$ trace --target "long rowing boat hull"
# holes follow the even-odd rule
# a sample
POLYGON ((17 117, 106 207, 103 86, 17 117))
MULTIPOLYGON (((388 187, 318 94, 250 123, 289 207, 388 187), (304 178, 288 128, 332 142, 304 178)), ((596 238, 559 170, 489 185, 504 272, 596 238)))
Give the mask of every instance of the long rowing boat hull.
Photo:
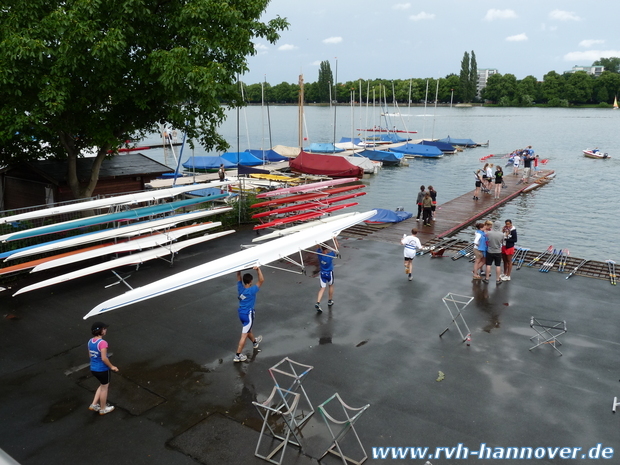
POLYGON ((304 192, 320 190, 331 186, 359 181, 354 177, 348 177, 350 178, 333 179, 333 180, 311 183, 292 187, 284 188, 262 193, 255 196, 258 198, 263 198, 274 197, 282 195, 288 195, 290 194, 304 192))

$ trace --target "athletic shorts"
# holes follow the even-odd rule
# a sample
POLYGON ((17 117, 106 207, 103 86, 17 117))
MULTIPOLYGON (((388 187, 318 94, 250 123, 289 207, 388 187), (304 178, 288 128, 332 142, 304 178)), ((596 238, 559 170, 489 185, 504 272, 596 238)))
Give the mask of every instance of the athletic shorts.
POLYGON ((92 375, 99 381, 101 385, 105 385, 109 384, 111 375, 110 370, 109 370, 101 372, 91 371, 92 375))
POLYGON ((321 287, 324 288, 328 285, 330 285, 330 286, 334 284, 334 275, 333 271, 328 271, 330 272, 320 272, 319 278, 321 287))
POLYGON ((255 317, 255 312, 253 308, 249 313, 239 313, 239 318, 243 326, 242 329, 242 333, 246 334, 247 333, 251 332, 255 317))
POLYGON ((475 187, 481 187, 481 181, 475 181, 475 187))
POLYGON ((502 179, 495 179, 495 184, 500 184, 502 183, 502 179))
POLYGON ((509 248, 506 248, 506 246, 502 246, 502 254, 509 255, 513 255, 514 253, 514 246, 509 248))
POLYGON ((501 264, 501 253, 488 253, 487 251, 486 260, 486 265, 491 265, 495 264, 495 266, 500 266, 501 264))
POLYGON ((479 250, 474 248, 474 253, 476 260, 478 260, 484 257, 484 256, 483 252, 479 250))
POLYGON ((405 255, 404 260, 406 262, 415 260, 414 259, 414 257, 406 257, 405 255))

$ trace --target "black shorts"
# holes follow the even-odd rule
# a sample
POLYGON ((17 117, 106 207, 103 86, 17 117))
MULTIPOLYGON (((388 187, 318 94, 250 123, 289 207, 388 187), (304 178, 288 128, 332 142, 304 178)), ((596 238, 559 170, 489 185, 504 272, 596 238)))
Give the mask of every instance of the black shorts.
POLYGON ((481 185, 481 181, 475 181, 475 187, 480 187, 481 185))
POLYGON ((502 179, 495 179, 495 184, 502 184, 502 179))
POLYGON ((110 370, 106 370, 108 371, 100 372, 91 371, 92 375, 99 381, 101 385, 105 385, 109 384, 111 375, 110 370))
POLYGON ((486 265, 491 265, 495 264, 495 266, 500 266, 501 264, 501 253, 488 253, 487 251, 486 260, 486 265))

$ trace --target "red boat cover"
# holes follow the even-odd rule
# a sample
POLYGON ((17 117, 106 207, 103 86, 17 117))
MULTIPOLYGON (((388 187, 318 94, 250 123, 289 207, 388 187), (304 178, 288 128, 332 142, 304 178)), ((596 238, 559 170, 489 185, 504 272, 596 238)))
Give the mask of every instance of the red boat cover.
POLYGON ((356 177, 361 178, 363 175, 363 169, 350 163, 345 157, 336 155, 324 155, 304 152, 303 150, 296 158, 291 159, 289 163, 291 170, 302 173, 307 174, 324 175, 332 177, 356 177))

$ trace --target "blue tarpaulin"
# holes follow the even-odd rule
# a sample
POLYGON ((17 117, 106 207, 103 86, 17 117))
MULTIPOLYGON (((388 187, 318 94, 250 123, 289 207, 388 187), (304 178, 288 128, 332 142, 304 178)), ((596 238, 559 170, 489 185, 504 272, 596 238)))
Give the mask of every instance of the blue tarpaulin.
POLYGON ((375 209, 377 212, 377 214, 365 221, 368 223, 396 223, 411 218, 413 214, 409 212, 401 211, 395 211, 384 209, 375 209))

